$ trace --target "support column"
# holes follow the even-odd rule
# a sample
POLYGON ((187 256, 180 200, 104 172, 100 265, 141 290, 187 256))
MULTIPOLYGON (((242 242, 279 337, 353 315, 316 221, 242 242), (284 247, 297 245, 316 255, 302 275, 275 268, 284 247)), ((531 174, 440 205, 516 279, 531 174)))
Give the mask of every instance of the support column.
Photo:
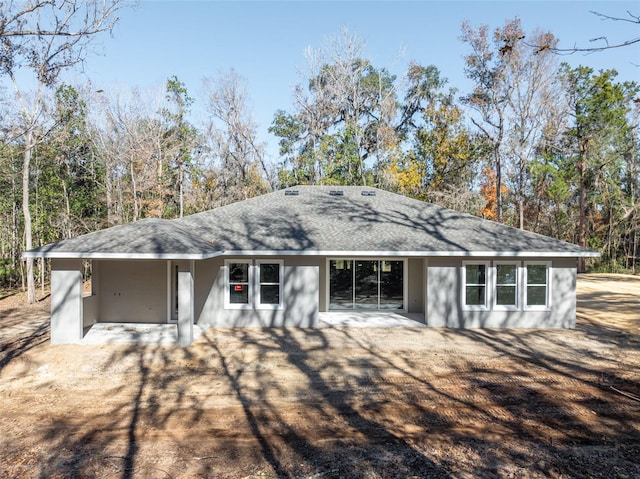
POLYGON ((77 343, 83 338, 82 272, 82 259, 53 259, 51 266, 51 344, 77 343))
POLYGON ((193 341, 194 305, 194 262, 192 259, 187 265, 180 265, 178 273, 178 323, 177 327, 178 335, 178 345, 185 346, 191 345, 193 341))
POLYGON ((429 299, 428 295, 429 287, 428 288, 429 280, 429 263, 427 258, 422 259, 423 280, 422 284, 423 292, 423 301, 424 317, 424 321, 425 325, 429 325, 429 299))

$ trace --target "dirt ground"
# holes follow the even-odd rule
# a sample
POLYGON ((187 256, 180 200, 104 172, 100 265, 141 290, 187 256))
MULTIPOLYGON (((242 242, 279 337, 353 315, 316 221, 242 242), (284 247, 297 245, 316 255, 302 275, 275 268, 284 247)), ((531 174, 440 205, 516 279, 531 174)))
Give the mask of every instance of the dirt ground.
POLYGON ((48 301, 29 307, 13 296, 0 297, 0 477, 57 478, 385 478, 640 478, 640 277, 585 274, 578 281, 578 327, 574 330, 329 329, 210 329, 192 347, 49 345, 48 301))

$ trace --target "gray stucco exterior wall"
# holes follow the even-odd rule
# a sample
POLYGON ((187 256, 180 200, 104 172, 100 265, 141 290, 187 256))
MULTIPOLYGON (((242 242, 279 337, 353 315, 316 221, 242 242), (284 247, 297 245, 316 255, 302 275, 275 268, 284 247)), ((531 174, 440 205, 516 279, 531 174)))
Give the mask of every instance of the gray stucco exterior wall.
MULTIPOLYGON (((516 310, 500 310, 492 306, 485 310, 470 310, 462 305, 463 275, 463 260, 452 258, 430 258, 428 262, 427 272, 426 307, 426 322, 428 326, 437 327, 470 328, 574 328, 576 319, 576 258, 559 258, 551 259, 551 306, 544 310, 526 310, 522 305, 516 310)), ((500 257, 500 261, 514 260, 523 265, 528 261, 534 261, 538 258, 506 258, 500 257)), ((497 258, 477 258, 477 261, 489 261, 491 266, 497 258)))
MULTIPOLYGON (((137 260, 96 260, 93 264, 93 295, 82 298, 82 260, 53 259, 52 264, 52 343, 57 344, 77 342, 82 339, 83 329, 95 322, 148 323, 166 323, 171 317, 173 293, 177 294, 178 307, 177 324, 179 345, 189 345, 193 339, 193 325, 197 323, 202 327, 318 327, 318 313, 327 309, 327 256, 245 257, 221 257, 199 261, 137 260), (241 309, 225 303, 227 261, 246 261, 255 266, 260 260, 282 262, 282 302, 279 307, 263 308, 254 303, 241 309), (176 267, 175 288, 173 284, 176 267)), ((576 320, 576 260, 572 258, 550 258, 550 305, 547 309, 529 310, 521 305, 516 310, 504 310, 490 305, 484 311, 463 306, 464 261, 485 262, 490 268, 499 262, 515 262, 521 268, 537 258, 423 258, 406 258, 405 308, 407 313, 424 314, 426 326, 464 328, 573 328, 576 320)), ((524 286, 520 283, 519 290, 521 295, 524 286)))
MULTIPOLYGON (((316 327, 318 322, 320 273, 318 258, 299 256, 301 257, 273 258, 250 257, 252 262, 262 259, 283 260, 283 303, 281 309, 261 309, 254 306, 243 309, 225 308, 225 260, 235 259, 230 257, 218 258, 197 262, 195 269, 195 322, 201 326, 234 327, 276 327, 281 326, 304 327, 316 327)), ((243 261, 249 258, 234 258, 243 261)))
POLYGON ((167 262, 162 260, 101 260, 93 262, 99 264, 97 277, 100 285, 99 294, 99 311, 98 322, 147 323, 167 323, 167 262))

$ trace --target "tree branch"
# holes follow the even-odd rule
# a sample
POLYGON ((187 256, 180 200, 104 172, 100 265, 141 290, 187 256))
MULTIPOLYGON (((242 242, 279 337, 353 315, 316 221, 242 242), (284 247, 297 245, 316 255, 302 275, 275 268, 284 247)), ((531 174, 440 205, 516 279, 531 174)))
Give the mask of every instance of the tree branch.
MULTIPOLYGON (((584 53, 588 54, 613 49, 621 48, 630 46, 640 42, 640 37, 635 37, 619 43, 610 44, 606 36, 601 36, 589 39, 589 41, 594 42, 604 40, 606 45, 602 46, 586 47, 578 47, 575 43, 573 48, 559 48, 555 46, 542 44, 530 44, 525 42, 526 45, 535 49, 537 53, 547 50, 556 54, 563 55, 570 55, 576 53, 584 53)), ((636 25, 640 25, 640 15, 635 15, 627 11, 629 18, 615 17, 593 11, 589 12, 599 17, 603 20, 608 20, 632 23, 636 25)))

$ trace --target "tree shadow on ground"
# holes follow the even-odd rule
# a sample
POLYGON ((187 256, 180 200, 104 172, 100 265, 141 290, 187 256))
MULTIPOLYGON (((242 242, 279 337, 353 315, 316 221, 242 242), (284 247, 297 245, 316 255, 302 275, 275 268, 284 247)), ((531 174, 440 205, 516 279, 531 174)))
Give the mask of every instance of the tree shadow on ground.
POLYGON ((50 323, 48 313, 35 308, 31 308, 26 311, 23 309, 12 308, 2 311, 2 318, 0 321, 0 373, 12 362, 31 350, 48 342, 50 335, 50 323))
MULTIPOLYGON (((363 473, 376 471, 382 477, 407 477, 414 475, 433 477, 449 477, 445 470, 412 445, 406 438, 389 430, 385 422, 369 416, 364 411, 375 408, 381 394, 374 382, 367 381, 368 377, 377 375, 377 365, 360 362, 359 366, 365 374, 351 372, 341 364, 332 359, 330 341, 323 330, 312 329, 292 331, 286 328, 271 328, 257 335, 253 332, 238 329, 232 331, 243 345, 251 346, 256 352, 255 363, 269 362, 272 355, 281 356, 287 362, 280 367, 289 368, 297 387, 285 387, 274 381, 272 371, 256 369, 250 380, 243 381, 244 369, 234 371, 225 365, 225 373, 233 385, 254 434, 259 440, 263 457, 271 466, 277 477, 296 477, 313 472, 319 474, 334 474, 338 477, 360 477, 363 473), (292 404, 291 408, 286 407, 278 400, 284 393, 292 404), (366 396, 375 397, 374 401, 368 401, 366 396), (316 355, 327 357, 319 361, 316 355)), ((215 337, 206 335, 207 341, 224 359, 225 353, 218 348, 215 337)))
MULTIPOLYGON (((191 348, 132 345, 82 347, 82 355, 65 365, 71 376, 64 380, 53 377, 35 388, 4 399, 27 408, 38 401, 48 401, 47 414, 34 415, 25 433, 1 443, 0 471, 41 478, 96 477, 124 479, 174 477, 372 477, 639 477, 640 468, 640 404, 615 392, 611 385, 639 396, 637 332, 595 320, 572 331, 408 329, 389 330, 266 328, 209 329, 191 348)), ((37 322, 26 328, 26 338, 39 335, 37 322)))

